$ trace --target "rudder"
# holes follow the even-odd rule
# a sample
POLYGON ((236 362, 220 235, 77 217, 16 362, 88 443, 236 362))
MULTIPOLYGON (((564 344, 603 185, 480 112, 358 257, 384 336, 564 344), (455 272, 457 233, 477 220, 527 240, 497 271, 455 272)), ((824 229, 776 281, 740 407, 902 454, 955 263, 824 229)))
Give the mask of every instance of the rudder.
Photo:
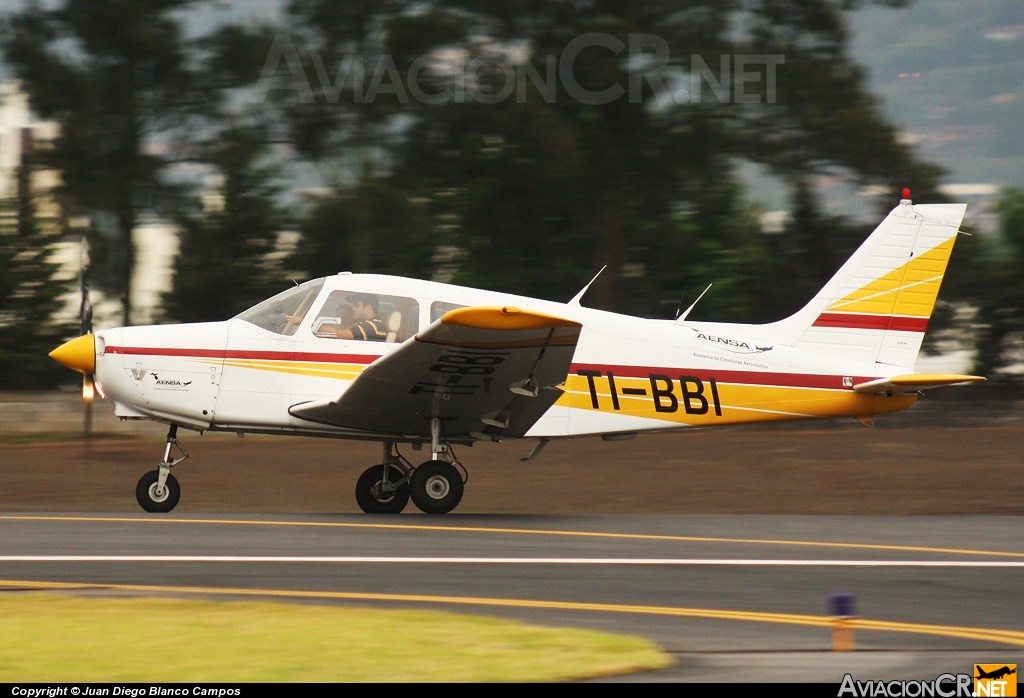
POLYGON ((915 205, 905 198, 883 221, 807 306, 790 318, 774 324, 782 336, 789 335, 795 347, 852 359, 913 368, 922 343, 966 208, 966 204, 941 204, 915 205))

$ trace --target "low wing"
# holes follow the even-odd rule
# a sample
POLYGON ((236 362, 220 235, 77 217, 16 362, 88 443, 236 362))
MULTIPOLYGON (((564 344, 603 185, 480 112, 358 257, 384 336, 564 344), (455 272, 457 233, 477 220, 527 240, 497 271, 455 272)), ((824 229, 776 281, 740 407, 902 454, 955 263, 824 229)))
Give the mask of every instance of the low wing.
POLYGON ((510 307, 473 307, 453 310, 395 350, 367 367, 339 398, 295 404, 288 412, 302 419, 375 433, 429 437, 431 418, 440 418, 443 437, 448 439, 479 438, 485 435, 521 437, 559 397, 581 332, 580 322, 510 307))
POLYGON ((884 394, 901 393, 912 393, 933 388, 987 380, 983 377, 970 375, 932 374, 906 374, 858 384, 854 386, 855 392, 884 394))

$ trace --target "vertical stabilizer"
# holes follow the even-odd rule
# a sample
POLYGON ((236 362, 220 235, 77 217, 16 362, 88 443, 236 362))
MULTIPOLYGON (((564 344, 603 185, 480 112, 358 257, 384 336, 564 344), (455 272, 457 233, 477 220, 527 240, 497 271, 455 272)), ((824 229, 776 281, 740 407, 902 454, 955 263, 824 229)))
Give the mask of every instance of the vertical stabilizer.
POLYGON ((806 307, 786 320, 773 324, 779 339, 789 339, 795 347, 853 359, 913 368, 931 316, 966 206, 962 204, 913 205, 909 199, 903 199, 806 307))

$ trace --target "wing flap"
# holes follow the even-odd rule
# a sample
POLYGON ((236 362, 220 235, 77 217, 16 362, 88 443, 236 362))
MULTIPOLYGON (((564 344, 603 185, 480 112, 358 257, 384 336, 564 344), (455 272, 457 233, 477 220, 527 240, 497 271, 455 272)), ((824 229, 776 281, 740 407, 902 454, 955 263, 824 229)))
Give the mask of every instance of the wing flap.
POLYGON ((951 374, 906 374, 871 381, 854 385, 853 388, 856 392, 865 393, 890 394, 895 393, 913 393, 933 388, 987 380, 980 376, 951 374))
POLYGON ((441 418, 443 436, 448 439, 477 438, 482 435, 521 437, 559 398, 582 328, 577 321, 512 307, 472 307, 453 310, 395 350, 367 367, 338 398, 293 405, 288 412, 302 419, 375 433, 429 437, 431 418, 441 418))

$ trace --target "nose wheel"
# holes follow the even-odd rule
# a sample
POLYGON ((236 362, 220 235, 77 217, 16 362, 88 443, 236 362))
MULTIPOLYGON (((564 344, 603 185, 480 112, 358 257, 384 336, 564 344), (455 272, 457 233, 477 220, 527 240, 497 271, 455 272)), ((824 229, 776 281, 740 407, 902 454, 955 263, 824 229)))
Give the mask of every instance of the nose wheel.
POLYGON ((155 470, 143 475, 138 482, 136 489, 136 498, 141 507, 146 511, 152 513, 167 513, 174 509, 180 499, 181 491, 177 479, 172 475, 168 474, 162 486, 159 482, 159 471, 155 470))

